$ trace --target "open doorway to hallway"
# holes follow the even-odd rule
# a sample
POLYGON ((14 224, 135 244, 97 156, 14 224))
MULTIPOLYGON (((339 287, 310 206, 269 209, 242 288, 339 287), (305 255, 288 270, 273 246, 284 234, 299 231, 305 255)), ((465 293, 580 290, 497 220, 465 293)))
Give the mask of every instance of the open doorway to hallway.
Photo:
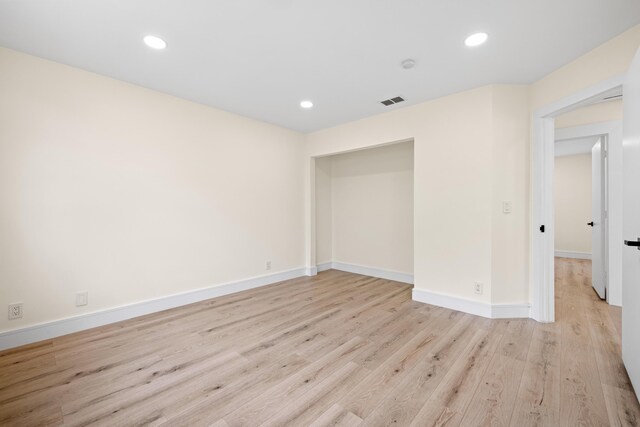
MULTIPOLYGON (((618 76, 590 87, 538 110, 533 113, 532 212, 532 257, 531 272, 532 294, 531 317, 542 322, 556 321, 554 289, 555 277, 554 262, 557 248, 555 240, 556 218, 554 188, 556 151, 562 152, 558 143, 566 140, 569 145, 588 137, 598 137, 591 140, 595 146, 600 140, 600 150, 597 154, 607 161, 596 162, 604 178, 598 177, 600 193, 597 197, 602 211, 594 216, 593 203, 591 217, 587 221, 571 220, 579 226, 588 227, 592 221, 601 234, 596 236, 602 242, 602 254, 598 258, 601 269, 593 282, 601 288, 601 294, 613 305, 622 305, 622 201, 622 92, 624 77, 618 76), (606 217, 606 225, 601 219, 606 217), (607 196, 603 202, 602 195, 607 196)), ((591 146, 592 160, 594 150, 591 146)), ((592 242, 595 234, 592 230, 592 242)), ((591 250, 593 259, 593 244, 591 250)))
MULTIPOLYGON (((621 305, 620 261, 619 252, 614 249, 614 259, 610 257, 611 240, 609 235, 610 223, 609 190, 610 182, 609 147, 610 143, 621 145, 619 130, 622 122, 622 92, 617 90, 594 100, 592 104, 574 109, 555 118, 554 204, 555 225, 554 230, 555 261, 564 258, 581 260, 584 267, 588 267, 590 284, 599 298, 617 306, 621 305)), ((614 227, 620 227, 619 212, 615 212, 614 227)), ((619 165, 614 164, 613 171, 617 172, 619 165)))

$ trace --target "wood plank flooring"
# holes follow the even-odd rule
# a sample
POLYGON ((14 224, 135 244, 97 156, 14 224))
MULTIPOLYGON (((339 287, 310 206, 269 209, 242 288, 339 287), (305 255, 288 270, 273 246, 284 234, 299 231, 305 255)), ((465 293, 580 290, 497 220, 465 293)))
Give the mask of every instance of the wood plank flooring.
POLYGON ((620 359, 620 311, 599 300, 590 287, 590 261, 556 259, 556 324, 540 324, 530 320, 490 320, 411 301, 411 287, 400 283, 331 270, 312 278, 296 279, 102 327, 0 353, 0 425, 29 426, 33 425, 276 426, 513 426, 640 425, 640 408, 620 359))

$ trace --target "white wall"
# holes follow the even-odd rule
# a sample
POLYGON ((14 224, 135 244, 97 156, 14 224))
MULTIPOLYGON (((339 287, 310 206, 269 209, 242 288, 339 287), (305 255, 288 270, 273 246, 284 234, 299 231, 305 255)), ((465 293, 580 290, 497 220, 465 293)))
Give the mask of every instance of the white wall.
POLYGON ((413 275, 413 142, 407 142, 317 159, 316 194, 318 263, 332 261, 413 275), (327 201, 324 165, 327 161, 331 163, 331 200, 327 201), (332 246, 331 259, 326 259, 326 247, 329 242, 332 246), (331 220, 327 219, 327 204, 330 208, 331 220), (326 223, 332 223, 332 228, 328 234, 326 223))
POLYGON ((304 266, 304 135, 80 70, 0 48, 0 259, 0 307, 3 311, 10 302, 24 302, 24 319, 11 321, 0 315, 0 331, 266 274, 265 260, 272 260, 272 273, 304 266), (81 290, 89 291, 89 306, 75 308, 74 293, 81 290))
POLYGON ((554 195, 555 211, 555 245, 556 251, 565 252, 574 252, 582 254, 592 254, 591 228, 586 224, 592 220, 592 190, 591 157, 590 153, 570 156, 555 157, 554 195))

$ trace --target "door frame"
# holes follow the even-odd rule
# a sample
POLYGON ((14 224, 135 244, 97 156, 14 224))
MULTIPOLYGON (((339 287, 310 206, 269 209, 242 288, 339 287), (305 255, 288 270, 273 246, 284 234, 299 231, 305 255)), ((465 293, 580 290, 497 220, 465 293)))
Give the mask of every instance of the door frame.
MULTIPOLYGON (((537 110, 532 114, 532 188, 531 197, 530 254, 531 268, 530 273, 531 295, 531 304, 530 317, 540 322, 555 322, 554 264, 555 251, 554 236, 554 198, 553 186, 555 154, 555 117, 590 103, 604 93, 622 86, 626 75, 622 74, 588 87, 571 95, 537 110)), ((615 183, 610 179, 610 186, 621 184, 621 180, 615 183)), ((610 233, 610 241, 614 238, 610 233)), ((621 171, 614 175, 621 175, 621 171)))

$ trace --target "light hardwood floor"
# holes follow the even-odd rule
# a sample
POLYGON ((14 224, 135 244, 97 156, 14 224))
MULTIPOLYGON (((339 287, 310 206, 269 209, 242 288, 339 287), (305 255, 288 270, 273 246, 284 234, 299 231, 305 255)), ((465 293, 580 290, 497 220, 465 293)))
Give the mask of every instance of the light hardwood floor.
POLYGON ((530 320, 489 320, 411 301, 411 286, 385 280, 330 270, 315 277, 297 279, 111 325, 0 353, 0 425, 28 426, 42 424, 87 425, 246 426, 411 425, 518 426, 639 425, 640 410, 620 358, 620 312, 599 301, 590 287, 590 262, 558 258, 556 266, 556 324, 539 324, 530 320))

